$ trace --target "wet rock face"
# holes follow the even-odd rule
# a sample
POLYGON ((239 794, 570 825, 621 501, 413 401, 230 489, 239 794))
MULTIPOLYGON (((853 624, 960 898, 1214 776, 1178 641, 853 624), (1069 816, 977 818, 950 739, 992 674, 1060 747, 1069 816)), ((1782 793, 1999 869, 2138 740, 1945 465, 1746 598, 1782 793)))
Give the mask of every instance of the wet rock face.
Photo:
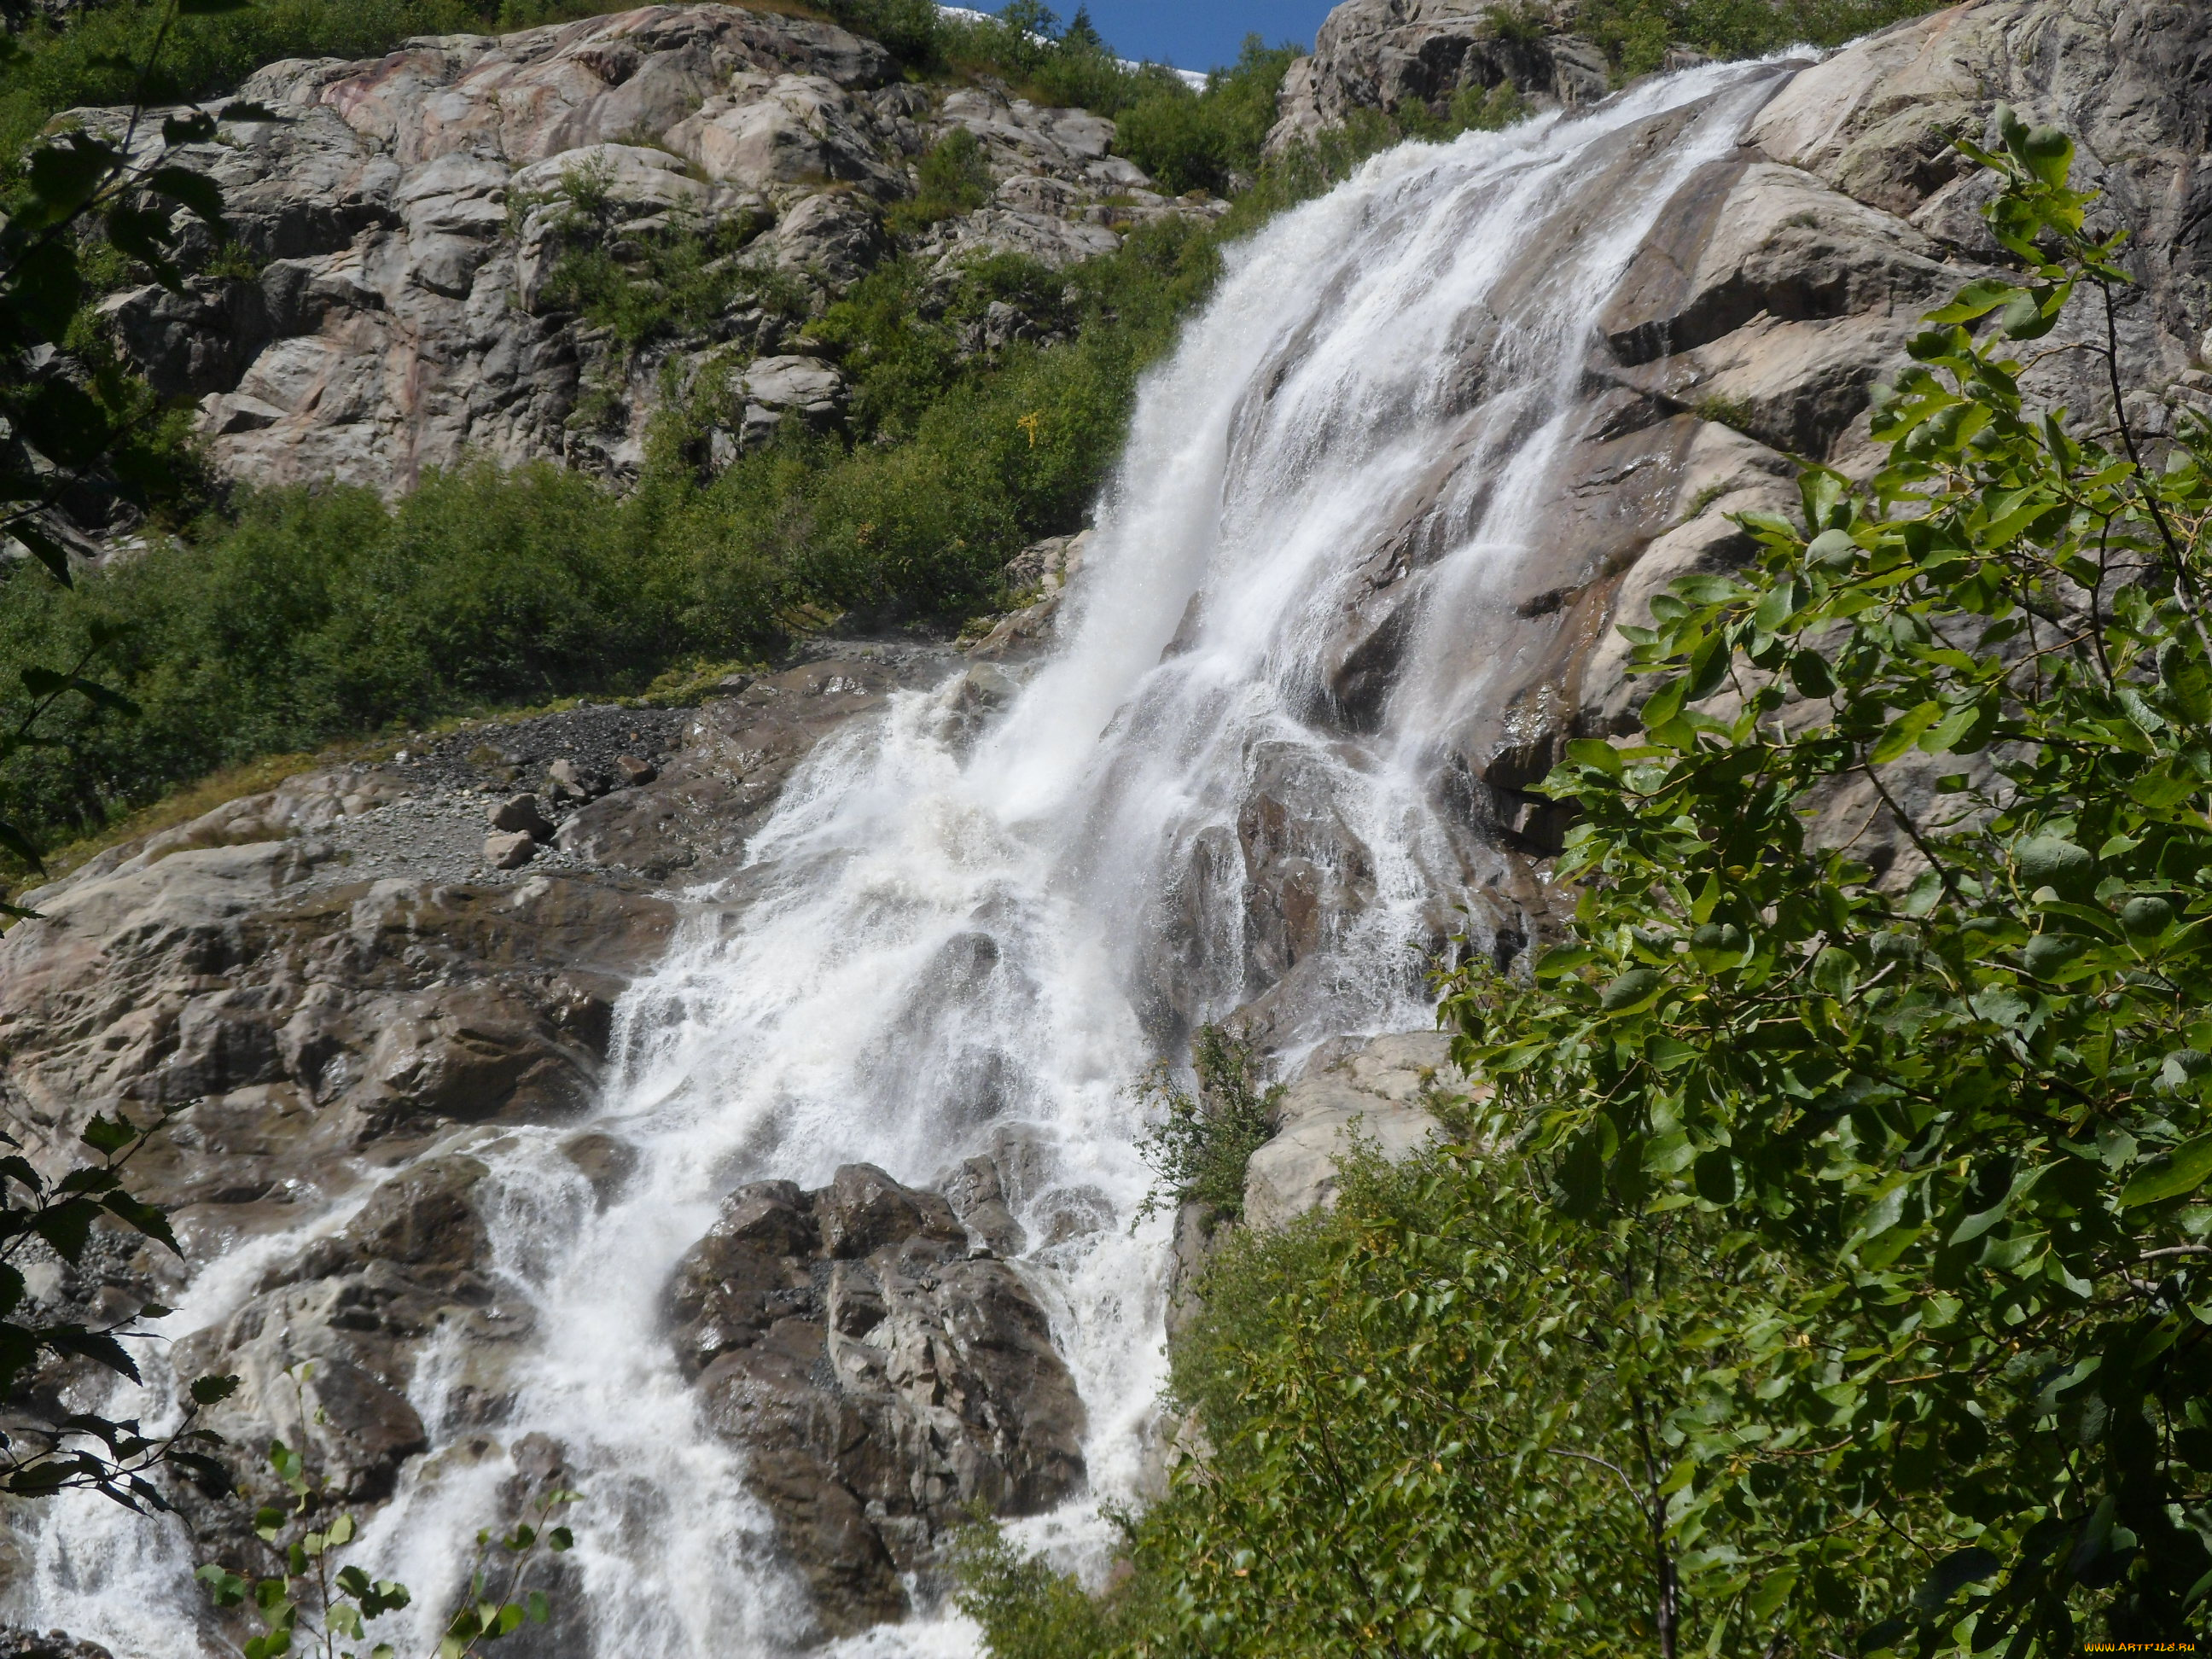
POLYGON ((960 1172, 964 1218, 940 1194, 905 1187, 872 1165, 845 1165, 827 1188, 809 1193, 786 1181, 749 1183, 730 1194, 714 1226, 683 1261, 666 1298, 678 1355, 705 1398, 714 1426, 747 1450, 749 1483, 776 1515, 784 1547, 814 1589, 823 1626, 835 1636, 905 1615, 908 1601, 901 1576, 919 1574, 934 1589, 945 1539, 978 1504, 997 1515, 1037 1514, 1070 1495, 1083 1481, 1084 1408, 1054 1345, 1046 1316, 1017 1272, 993 1253, 1010 1225, 993 1161, 978 1158, 960 1172))
MULTIPOLYGON (((83 1271, 38 1292, 75 1319, 113 1323, 218 1255, 280 1237, 228 1316, 175 1345, 179 1373, 235 1372, 245 1386, 206 1420, 253 1460, 271 1434, 302 1440, 349 1502, 380 1504, 429 1441, 407 1393, 434 1344, 451 1372, 446 1398, 461 1429, 498 1435, 535 1328, 528 1305, 495 1271, 483 1209, 488 1156, 510 1124, 560 1122, 579 1113, 601 1085, 621 988, 665 950, 676 908, 655 884, 672 872, 705 879, 736 864, 793 767, 829 732, 951 670, 951 653, 927 646, 826 643, 811 659, 738 683, 686 710, 586 708, 516 724, 468 727, 381 763, 307 775, 106 853, 32 896, 42 915, 0 935, 0 1117, 42 1160, 75 1162, 74 1138, 93 1111, 178 1115, 133 1164, 135 1191, 170 1208, 188 1265, 120 1235, 100 1235, 83 1271), (520 836, 552 836, 526 867, 501 872, 483 857, 487 821, 512 808, 520 836), (313 1366, 298 1395, 286 1369, 313 1366)), ((921 1225, 891 1188, 835 1212, 860 1258, 890 1237, 966 1240, 939 1199, 921 1225)), ((586 1130, 563 1148, 601 1200, 626 1179, 634 1155, 614 1137, 586 1130)), ((246 1510, 187 1498, 204 1558, 245 1548, 246 1510)), ((958 1286, 996 1264, 955 1265, 958 1286)), ((1017 1456, 1012 1486, 1037 1478, 1017 1456)))
MULTIPOLYGON (((740 380, 721 464, 791 411, 812 430, 842 425, 842 392, 795 367, 798 324, 894 251, 883 209, 914 191, 916 159, 956 126, 977 133, 1000 196, 981 210, 934 228, 918 249, 934 262, 1012 250, 1057 264, 1115 249, 1125 225, 1166 213, 1218 213, 1222 204, 1162 199, 1139 169, 1109 154, 1113 123, 1080 112, 1042 108, 983 87, 938 94, 899 82, 883 47, 823 21, 724 4, 659 5, 501 36, 457 35, 412 40, 380 60, 295 59, 264 68, 240 90, 282 119, 234 123, 180 159, 220 182, 234 238, 262 267, 254 276, 196 279, 182 295, 149 285, 113 295, 103 307, 113 338, 163 397, 196 399, 212 460, 225 475, 259 484, 342 480, 396 492, 473 450, 507 462, 545 456, 622 481, 635 477, 663 386, 740 380), (797 280, 806 297, 796 313, 744 304, 704 330, 635 353, 555 307, 551 276, 565 249, 570 197, 590 192, 617 243, 684 222, 744 241, 737 256, 797 280), (605 416, 573 420, 586 394, 605 416)), ((78 111, 78 119, 121 132, 125 112, 78 111)))

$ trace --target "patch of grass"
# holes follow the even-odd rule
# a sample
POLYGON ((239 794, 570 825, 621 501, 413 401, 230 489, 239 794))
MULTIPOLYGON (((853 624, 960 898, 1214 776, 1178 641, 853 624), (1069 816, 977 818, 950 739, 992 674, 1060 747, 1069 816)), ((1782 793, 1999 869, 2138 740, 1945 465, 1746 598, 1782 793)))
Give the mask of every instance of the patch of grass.
POLYGON ((1681 512, 1678 523, 1687 524, 1698 519, 1717 501, 1730 493, 1734 486, 1725 482, 1716 482, 1702 487, 1681 512))
POLYGON ((317 752, 264 756, 237 766, 222 769, 164 796, 150 805, 120 817, 97 832, 67 843, 46 855, 48 878, 57 879, 78 868, 108 848, 185 823, 228 802, 273 789, 293 776, 354 761, 386 757, 394 746, 388 743, 339 744, 317 752))
POLYGON ((1734 429, 1747 435, 1756 435, 1751 431, 1756 413, 1746 399, 1718 394, 1711 394, 1694 399, 1690 405, 1691 411, 1701 419, 1734 429))

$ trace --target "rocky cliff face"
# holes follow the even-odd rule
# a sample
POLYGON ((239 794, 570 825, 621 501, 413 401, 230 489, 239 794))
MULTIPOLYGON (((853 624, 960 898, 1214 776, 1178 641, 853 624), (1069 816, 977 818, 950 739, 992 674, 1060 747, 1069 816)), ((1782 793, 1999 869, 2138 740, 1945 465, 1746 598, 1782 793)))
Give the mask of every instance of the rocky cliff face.
MULTIPOLYGON (((222 183, 240 262, 258 273, 197 278, 183 295, 150 286, 112 295, 105 313, 125 353, 163 396, 197 398, 212 459, 222 473, 258 485, 335 479, 394 491, 473 451, 507 463, 543 456, 619 478, 635 473, 647 424, 671 383, 685 394, 727 383, 723 457, 790 411, 823 429, 842 416, 838 377, 793 337, 808 316, 892 251, 884 210, 913 193, 916 158, 955 130, 974 134, 997 189, 986 206, 925 230, 910 245, 930 261, 1009 250, 1056 265, 1113 250, 1127 224, 1162 214, 1219 212, 1220 204, 1164 199, 1140 170, 1110 153, 1113 123, 1080 111, 1042 109, 989 86, 929 91, 899 82, 884 49, 825 22, 726 5, 659 6, 512 34, 419 39, 379 60, 294 60, 264 68, 240 90, 276 118, 233 124, 183 159, 222 183), (758 273, 757 298, 638 349, 578 324, 546 283, 576 230, 580 195, 597 216, 591 234, 609 246, 679 227, 717 238, 718 257, 758 273)), ((119 131, 123 112, 78 111, 70 118, 119 131)))
POLYGON ((1508 87, 1537 108, 1578 108, 1603 99, 1609 87, 1603 52, 1567 26, 1567 7, 1554 3, 1534 8, 1492 0, 1348 0, 1332 11, 1317 33, 1314 53, 1292 65, 1280 95, 1278 123, 1267 141, 1270 155, 1341 124, 1357 109, 1443 118, 1458 94, 1508 87))
MULTIPOLYGON (((528 1327, 491 1259, 476 1194, 504 1127, 573 1115, 606 1067, 612 998, 664 945, 685 883, 730 873, 798 757, 895 690, 962 673, 962 719, 994 707, 1051 633, 1058 587, 1084 550, 1055 544, 1013 575, 1043 593, 966 663, 946 649, 845 646, 675 712, 599 708, 444 738, 389 763, 305 777, 108 854, 36 896, 46 915, 0 938, 0 1109, 56 1149, 93 1109, 189 1105, 147 1176, 197 1262, 280 1234, 237 1310, 184 1356, 250 1380, 218 1426, 249 1443, 267 1431, 282 1366, 314 1358, 330 1458, 349 1493, 374 1503, 427 1443, 406 1389, 437 1338, 471 1426, 497 1428, 528 1327), (492 814, 514 809, 501 860, 487 857, 492 814)), ((933 257, 1001 246, 1059 260, 1109 246, 1119 213, 1201 210, 1146 198, 1097 119, 969 90, 937 102, 889 81, 880 51, 822 24, 696 5, 510 35, 416 43, 378 64, 274 65, 252 90, 287 113, 198 158, 223 178, 261 276, 117 298, 113 320, 163 383, 201 397, 221 465, 257 481, 336 475, 392 489, 471 446, 619 470, 651 400, 626 378, 624 424, 586 434, 570 416, 609 352, 532 299, 548 248, 529 195, 586 162, 637 224, 682 212, 760 216, 755 256, 826 295, 884 252, 881 206, 909 189, 912 157, 953 125, 976 133, 1000 182, 993 204, 931 232, 933 257)), ((1599 416, 1567 462, 1549 538, 1468 645, 1471 696, 1443 739, 1444 781, 1469 842, 1507 856, 1490 900, 1504 949, 1547 925, 1541 863, 1559 828, 1528 789, 1572 734, 1619 730, 1633 706, 1610 631, 1672 577, 1742 556, 1729 512, 1787 503, 1795 454, 1861 465, 1863 408, 1925 310, 1994 257, 1973 213, 1984 186, 1949 161, 1930 127, 1984 121, 1998 98, 2077 131, 2143 282, 2118 302, 2131 413, 2155 433, 2181 409, 2209 407, 2212 13, 2169 0, 1978 0, 1775 75, 1743 144, 1682 185, 1609 302, 1578 392, 1599 416)), ((773 1182, 742 1189, 666 1291, 669 1328, 714 1422, 757 1451, 756 1480, 836 1630, 895 1615, 962 1504, 1038 1509, 1081 1480, 1081 1410, 1018 1267, 992 1164, 933 1196, 858 1165, 812 1194, 773 1182)), ((1284 96, 1289 131, 1504 76, 1568 104, 1599 94, 1571 38, 1503 39, 1479 3, 1353 0, 1284 96)), ((1257 756, 1221 863, 1249 911, 1252 1011, 1312 956, 1328 916, 1361 905, 1360 856, 1296 774, 1257 756)), ((1393 682, 1473 460, 1451 455, 1411 510, 1368 528, 1331 637, 1314 722, 1356 747, 1393 682)), ((1419 1141, 1440 1056, 1432 1039, 1323 1049, 1287 1097, 1285 1135, 1255 1161, 1249 1206, 1264 1221, 1326 1199, 1339 1131, 1362 1117, 1395 1148, 1419 1141)), ((838 419, 836 377, 761 315, 672 351, 739 375, 744 408, 838 419)), ((51 1295, 115 1308, 171 1275, 161 1261, 118 1254, 51 1295)), ((611 1190, 627 1168, 620 1142, 580 1132, 567 1146, 580 1173, 611 1190)), ((1680 128, 1660 117, 1621 138, 1620 167, 1663 152, 1680 128)), ((2093 418, 2106 394, 2056 360, 2045 385, 2093 418)), ((1468 337, 1453 369, 1477 391, 1495 337, 1468 337)), ((1559 250, 1535 243, 1516 255, 1532 283, 1559 250)))

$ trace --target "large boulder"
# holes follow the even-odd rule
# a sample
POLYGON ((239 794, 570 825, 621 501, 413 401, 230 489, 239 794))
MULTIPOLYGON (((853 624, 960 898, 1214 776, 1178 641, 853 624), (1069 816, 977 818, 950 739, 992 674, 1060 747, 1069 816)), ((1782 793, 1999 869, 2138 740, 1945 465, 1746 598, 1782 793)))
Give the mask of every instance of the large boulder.
POLYGON ((745 1449, 749 1484, 775 1515, 783 1548, 813 1587, 823 1626, 834 1636, 905 1614, 910 1583, 929 1594, 942 1589, 945 1541, 975 1514, 1039 1514, 1073 1493, 1083 1480, 1084 1407, 1054 1344, 1048 1318, 1017 1270, 995 1256, 992 1239, 1007 1226, 998 1169, 988 1158, 970 1160, 961 1174, 965 1218, 939 1194, 908 1188, 873 1165, 842 1167, 827 1188, 809 1193, 787 1182, 750 1182, 730 1194, 714 1225, 680 1265, 667 1298, 678 1358, 703 1395, 713 1425, 745 1449))
POLYGON ((1428 1031, 1332 1041, 1313 1053, 1288 1083, 1273 1109, 1275 1133, 1248 1162, 1243 1216, 1251 1227, 1271 1230, 1334 1202, 1342 1158, 1356 1146, 1364 1146, 1389 1160, 1402 1158, 1444 1134, 1434 1107, 1466 1089, 1466 1080, 1450 1063, 1448 1038, 1440 1032, 1428 1031))
POLYGON ((1534 13, 1519 0, 1348 0, 1331 11, 1317 33, 1314 53, 1294 63, 1279 94, 1279 119, 1266 142, 1270 155, 1339 125, 1358 109, 1442 118, 1462 93, 1509 87, 1533 106, 1578 108, 1605 97, 1609 84, 1604 56, 1592 43, 1559 27, 1567 9, 1559 4, 1543 5, 1534 13))

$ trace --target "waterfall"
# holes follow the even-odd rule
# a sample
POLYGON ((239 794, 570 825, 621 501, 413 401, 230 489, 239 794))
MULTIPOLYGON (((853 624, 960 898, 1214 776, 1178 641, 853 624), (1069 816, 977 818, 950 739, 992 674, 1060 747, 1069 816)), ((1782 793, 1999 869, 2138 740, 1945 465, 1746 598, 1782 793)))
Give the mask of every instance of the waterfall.
MULTIPOLYGON (((809 1631, 805 1594, 775 1558, 769 1518, 743 1489, 742 1452, 708 1435, 657 1325, 662 1286, 734 1182, 773 1176, 817 1186, 854 1160, 924 1185, 971 1152, 1018 1148, 1018 1213, 1036 1245, 1024 1260, 1090 1409, 1089 1493, 1016 1535, 1095 1567, 1106 1543, 1097 1505, 1139 1494, 1160 1382, 1165 1221, 1129 1224, 1148 1186, 1131 1079, 1194 1024, 1262 999, 1272 1043, 1290 1061, 1328 1036, 1426 1026, 1425 965, 1455 910, 1504 860, 1445 787, 1447 735, 1489 720, 1525 649, 1506 592, 1548 556, 1566 458, 1595 418, 1586 384, 1598 316, 1673 193, 1698 167, 1726 158, 1786 67, 1705 68, 1638 88, 1587 114, 1393 150, 1231 252, 1217 295, 1142 386, 1130 437, 1048 659, 980 721, 974 684, 901 695, 881 719, 846 728, 805 762, 730 884, 692 894, 678 943, 620 1011, 617 1073, 589 1126, 635 1149, 635 1170, 605 1206, 556 1146, 577 1124, 475 1135, 498 1269, 537 1319, 501 1443, 542 1433, 563 1447, 584 1491, 571 1583, 596 1659, 726 1659, 788 1652, 809 1631), (1346 708, 1338 637, 1375 586, 1373 562, 1415 538, 1393 665, 1357 710, 1346 708), (1312 909, 1291 966, 1255 939, 1247 842, 1258 834, 1297 864, 1312 909)), ((175 1659, 189 1589, 173 1539, 82 1502, 63 1506, 38 1536, 21 1617, 95 1638, 125 1659, 175 1659)), ((449 1590, 505 1465, 472 1455, 456 1400, 465 1355, 434 1350, 410 1387, 434 1444, 368 1529, 368 1553, 432 1607, 449 1590)), ((847 1641, 847 1656, 965 1655, 974 1635, 950 1613, 847 1641)), ((185 1297, 173 1333, 223 1318, 255 1274, 218 1261, 185 1297)))

